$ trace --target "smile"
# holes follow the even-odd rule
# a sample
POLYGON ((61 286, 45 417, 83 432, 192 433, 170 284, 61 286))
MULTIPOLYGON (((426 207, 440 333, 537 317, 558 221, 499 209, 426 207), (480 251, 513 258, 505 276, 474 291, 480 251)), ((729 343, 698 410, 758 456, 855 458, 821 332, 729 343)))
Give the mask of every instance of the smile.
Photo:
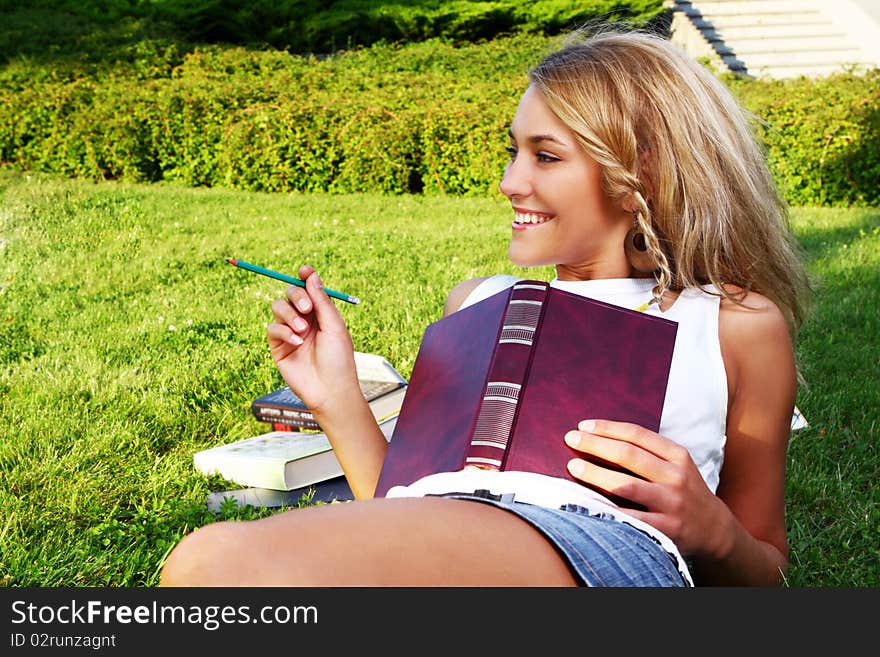
POLYGON ((524 213, 516 212, 512 226, 514 229, 521 230, 534 226, 538 226, 551 221, 554 217, 546 215, 533 213, 524 213))

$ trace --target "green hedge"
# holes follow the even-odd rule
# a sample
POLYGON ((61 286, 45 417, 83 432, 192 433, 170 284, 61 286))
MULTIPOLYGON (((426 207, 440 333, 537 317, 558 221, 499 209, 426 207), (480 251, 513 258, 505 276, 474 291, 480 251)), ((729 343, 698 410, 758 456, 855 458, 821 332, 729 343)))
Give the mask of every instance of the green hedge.
MULTIPOLYGON (((319 59, 285 53, 213 46, 182 54, 172 45, 145 45, 131 64, 108 69, 57 70, 24 61, 4 67, 0 79, 0 161, 14 167, 96 179, 171 180, 191 185, 226 186, 261 191, 299 191, 482 194, 495 190, 506 158, 506 128, 525 83, 525 70, 557 42, 551 37, 519 35, 479 44, 454 45, 437 39, 403 46, 373 46, 319 59)), ((877 205, 880 200, 880 118, 880 89, 877 72, 864 76, 845 74, 826 79, 770 82, 727 79, 744 104, 767 123, 761 132, 774 173, 789 202, 796 205, 877 205)))
POLYGON ((745 106, 754 112, 764 122, 759 131, 766 146, 770 166, 788 201, 794 205, 819 205, 876 206, 880 203, 880 70, 875 69, 865 75, 839 74, 825 78, 770 81, 744 81, 728 78, 729 84, 745 106))
MULTIPOLYGON (((193 185, 227 186, 266 191, 377 191, 395 193, 418 191, 459 194, 482 193, 495 184, 504 160, 504 130, 525 82, 524 70, 548 46, 545 38, 520 36, 485 44, 456 47, 436 40, 402 47, 376 46, 320 60, 278 52, 210 47, 184 55, 179 65, 168 64, 167 76, 142 77, 143 66, 106 75, 41 79, 23 70, 7 69, 0 113, 0 160, 16 167, 98 179, 124 178, 136 181, 174 180, 193 185)), ((173 62, 174 58, 160 53, 156 61, 173 62)))

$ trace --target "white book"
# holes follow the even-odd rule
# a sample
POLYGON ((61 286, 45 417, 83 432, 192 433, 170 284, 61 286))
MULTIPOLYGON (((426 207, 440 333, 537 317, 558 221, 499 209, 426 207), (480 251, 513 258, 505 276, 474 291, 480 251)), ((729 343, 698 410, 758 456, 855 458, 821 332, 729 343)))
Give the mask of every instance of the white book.
POLYGON ((377 354, 354 351, 354 355, 358 378, 361 380, 380 382, 399 383, 407 384, 406 379, 383 357, 377 354))
MULTIPOLYGON (((342 475, 343 471, 325 433, 274 431, 201 451, 193 455, 195 469, 206 475, 218 474, 227 480, 242 485, 277 490, 291 490, 324 481, 342 475)), ((378 424, 386 438, 390 441, 397 419, 397 413, 378 424)))

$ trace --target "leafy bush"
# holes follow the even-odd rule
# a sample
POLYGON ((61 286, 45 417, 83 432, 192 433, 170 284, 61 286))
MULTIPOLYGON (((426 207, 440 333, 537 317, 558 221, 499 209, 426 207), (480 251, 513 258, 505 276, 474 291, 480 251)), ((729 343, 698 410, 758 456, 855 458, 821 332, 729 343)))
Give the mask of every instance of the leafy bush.
POLYGON ((376 46, 320 60, 277 52, 207 47, 182 56, 181 64, 151 78, 142 75, 149 67, 118 67, 112 72, 61 78, 31 76, 16 67, 7 67, 2 79, 6 101, 0 108, 0 159, 16 167, 98 179, 124 178, 135 181, 172 180, 192 185, 221 185, 261 191, 404 192, 481 193, 495 184, 503 163, 504 129, 525 82, 524 71, 548 45, 548 38, 518 36, 486 44, 457 47, 436 40, 407 46, 376 46))
MULTIPOLYGON (((320 59, 281 52, 210 46, 182 54, 174 47, 142 47, 140 56, 127 66, 58 72, 31 61, 6 66, 0 77, 0 161, 15 167, 96 179, 171 180, 195 186, 225 186, 257 191, 297 191, 484 194, 495 189, 505 160, 505 130, 525 83, 525 70, 556 43, 553 37, 518 35, 479 44, 456 45, 436 39, 408 45, 375 45, 320 59)), ((796 205, 877 205, 880 200, 880 72, 864 75, 842 74, 828 78, 772 81, 725 78, 740 100, 764 122, 760 130, 774 175, 789 203, 796 205)))
POLYGON ((824 78, 769 81, 748 81, 731 78, 729 83, 742 102, 764 122, 759 132, 766 146, 770 165, 789 202, 796 205, 830 205, 877 206, 880 199, 880 69, 863 75, 840 74, 824 78))

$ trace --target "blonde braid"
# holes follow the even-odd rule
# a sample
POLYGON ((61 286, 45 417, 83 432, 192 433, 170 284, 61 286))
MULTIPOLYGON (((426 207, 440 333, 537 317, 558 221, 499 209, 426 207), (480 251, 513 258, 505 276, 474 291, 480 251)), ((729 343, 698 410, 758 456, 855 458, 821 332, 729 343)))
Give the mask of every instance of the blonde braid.
MULTIPOLYGON (((652 301, 660 305, 663 294, 672 286, 674 278, 669 256, 661 243, 661 237, 652 220, 652 212, 644 193, 650 194, 650 181, 647 172, 633 173, 610 152, 604 149, 601 153, 604 166, 603 175, 606 190, 611 197, 620 199, 629 198, 637 205, 633 213, 633 227, 643 234, 648 252, 656 265, 654 276, 657 284, 652 291, 652 301), (647 180, 642 179, 647 176, 647 180)), ((625 149, 628 156, 633 155, 638 149, 634 135, 630 134, 629 148, 625 149)), ((631 157, 632 169, 636 167, 637 157, 631 157)))
POLYGON ((634 214, 634 223, 636 228, 643 233, 646 246, 657 265, 657 269, 654 274, 657 284, 653 289, 652 298, 659 306, 663 295, 671 286, 673 280, 672 271, 666 251, 662 248, 660 238, 651 221, 651 211, 642 194, 635 189, 631 195, 639 207, 634 214))

